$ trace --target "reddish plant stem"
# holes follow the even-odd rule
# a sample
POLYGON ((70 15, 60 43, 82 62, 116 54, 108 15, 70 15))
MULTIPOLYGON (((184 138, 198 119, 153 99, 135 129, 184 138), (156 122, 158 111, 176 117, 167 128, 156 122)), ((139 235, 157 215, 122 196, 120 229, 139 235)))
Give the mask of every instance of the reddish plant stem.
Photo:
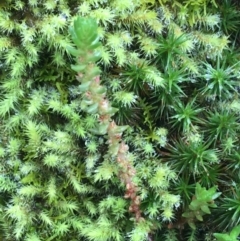
MULTIPOLYGON (((85 98, 93 102, 98 104, 98 112, 99 116, 98 120, 100 124, 107 125, 107 129, 109 149, 109 154, 112 156, 116 155, 116 160, 121 170, 119 176, 126 189, 124 197, 130 200, 129 212, 133 213, 137 222, 143 219, 141 215, 140 204, 140 196, 137 195, 138 189, 133 179, 136 174, 136 171, 129 159, 128 149, 129 149, 128 145, 122 140, 122 132, 118 130, 120 126, 117 126, 115 122, 111 118, 111 114, 108 114, 108 111, 111 105, 108 99, 106 97, 104 92, 100 94, 95 90, 100 89, 104 86, 100 86, 100 76, 95 76, 90 83, 89 88, 85 93, 85 98)), ((83 77, 82 73, 78 73, 78 81, 83 77)))

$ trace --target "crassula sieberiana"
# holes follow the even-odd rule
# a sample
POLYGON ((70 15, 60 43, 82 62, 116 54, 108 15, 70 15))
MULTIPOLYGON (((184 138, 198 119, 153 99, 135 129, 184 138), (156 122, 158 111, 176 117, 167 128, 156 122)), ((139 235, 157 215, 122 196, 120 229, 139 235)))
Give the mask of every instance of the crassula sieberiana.
POLYGON ((122 133, 128 126, 118 126, 112 118, 112 117, 118 109, 112 107, 111 104, 106 95, 106 87, 101 85, 100 76, 100 71, 95 62, 101 57, 98 49, 101 45, 99 41, 99 37, 97 31, 97 24, 94 19, 86 18, 78 18, 70 29, 71 36, 77 48, 69 48, 69 52, 76 57, 77 61, 76 65, 71 66, 77 72, 77 80, 80 82, 79 89, 81 91, 82 97, 80 105, 83 111, 98 116, 96 128, 89 131, 99 135, 103 135, 107 134, 108 153, 106 155, 120 166, 119 177, 125 186, 126 190, 124 197, 131 200, 129 211, 135 214, 136 221, 141 221, 140 200, 140 196, 137 195, 138 189, 137 185, 133 181, 136 171, 128 157, 129 156, 128 151, 129 148, 122 139, 122 133))

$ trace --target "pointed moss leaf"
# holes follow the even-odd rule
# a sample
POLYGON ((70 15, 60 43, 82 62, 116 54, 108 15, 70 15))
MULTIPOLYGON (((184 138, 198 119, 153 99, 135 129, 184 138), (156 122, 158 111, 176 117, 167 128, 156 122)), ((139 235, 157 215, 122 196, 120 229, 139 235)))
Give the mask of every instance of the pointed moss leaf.
POLYGON ((24 240, 27 241, 41 241, 40 237, 37 237, 39 236, 35 233, 30 233, 32 234, 28 234, 26 239, 24 240))
POLYGON ((201 209, 204 213, 211 214, 210 210, 207 205, 203 205, 202 204, 201 209))
POLYGON ((239 225, 235 227, 234 227, 230 233, 231 238, 233 239, 237 239, 238 235, 239 237, 240 231, 240 225, 239 225))
POLYGON ((36 177, 35 173, 32 172, 22 178, 21 181, 22 185, 23 184, 35 183, 36 181, 36 177))
POLYGON ((86 65, 71 65, 71 67, 74 71, 79 72, 83 71, 86 67, 86 65))
POLYGON ((98 110, 98 103, 93 103, 95 104, 90 105, 86 110, 87 113, 92 114, 96 114, 98 110))
POLYGON ((49 216, 47 212, 42 211, 39 215, 39 217, 41 220, 42 221, 47 225, 52 226, 53 226, 53 222, 51 218, 49 216))
POLYGON ((19 194, 27 197, 32 197, 40 192, 40 189, 37 187, 33 185, 26 185, 28 186, 24 186, 19 189, 19 194))
POLYGON ((234 240, 227 234, 213 233, 215 234, 213 234, 215 238, 217 238, 218 241, 236 241, 238 240, 234 240))

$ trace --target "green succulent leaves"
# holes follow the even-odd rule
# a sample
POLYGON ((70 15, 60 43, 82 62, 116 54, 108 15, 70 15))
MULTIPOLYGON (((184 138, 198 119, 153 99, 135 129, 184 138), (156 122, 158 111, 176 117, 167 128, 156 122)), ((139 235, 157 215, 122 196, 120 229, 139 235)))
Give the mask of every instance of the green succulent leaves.
POLYGON ((185 212, 184 212, 182 216, 186 218, 188 223, 191 228, 196 229, 196 227, 194 223, 194 219, 196 219, 199 221, 203 221, 203 215, 207 214, 211 214, 209 207, 216 207, 216 204, 214 204, 214 200, 221 195, 221 192, 216 192, 217 187, 216 186, 209 189, 208 190, 200 185, 198 182, 196 185, 195 195, 192 200, 192 201, 189 206, 189 210, 185 212))
POLYGON ((195 211, 200 208, 202 211, 209 214, 210 212, 210 211, 207 206, 214 207, 217 205, 213 204, 213 200, 220 196, 221 194, 220 192, 216 192, 217 187, 216 186, 211 188, 207 190, 207 189, 203 187, 202 188, 198 182, 196 186, 195 199, 191 203, 189 207, 192 211, 195 211))
POLYGON ((94 19, 90 18, 87 18, 79 17, 74 21, 74 25, 69 28, 69 31, 71 35, 73 41, 79 49, 83 50, 86 48, 91 49, 95 49, 95 48, 100 46, 98 33, 97 30, 98 26, 96 21, 94 19))
POLYGON ((214 233, 214 237, 217 238, 218 241, 237 241, 238 239, 238 237, 240 233, 240 225, 239 225, 235 227, 234 227, 230 233, 231 234, 224 234, 218 233, 214 233))
POLYGON ((71 47, 73 46, 68 46, 67 49, 70 54, 76 57, 82 56, 81 57, 78 61, 79 62, 77 65, 73 65, 71 66, 74 71, 78 72, 82 72, 87 70, 87 63, 91 62, 95 62, 100 59, 101 55, 99 51, 95 50, 102 45, 99 41, 98 31, 98 27, 97 23, 94 19, 90 18, 88 18, 78 17, 74 22, 73 26, 69 27, 69 32, 74 43, 77 47, 77 48, 71 47))

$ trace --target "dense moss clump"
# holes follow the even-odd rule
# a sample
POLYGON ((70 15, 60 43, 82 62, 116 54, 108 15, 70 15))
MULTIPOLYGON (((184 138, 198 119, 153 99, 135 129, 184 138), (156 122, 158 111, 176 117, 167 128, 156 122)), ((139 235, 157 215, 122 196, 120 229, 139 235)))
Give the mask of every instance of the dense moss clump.
POLYGON ((238 238, 240 219, 240 189, 239 116, 240 108, 239 91, 240 55, 239 46, 240 12, 239 5, 236 1, 198 0, 175 1, 169 0, 89 0, 85 1, 65 0, 7 0, 0 3, 0 134, 0 239, 7 241, 49 241, 82 240, 105 241, 109 240, 124 241, 186 240, 191 241, 225 241, 238 238))

